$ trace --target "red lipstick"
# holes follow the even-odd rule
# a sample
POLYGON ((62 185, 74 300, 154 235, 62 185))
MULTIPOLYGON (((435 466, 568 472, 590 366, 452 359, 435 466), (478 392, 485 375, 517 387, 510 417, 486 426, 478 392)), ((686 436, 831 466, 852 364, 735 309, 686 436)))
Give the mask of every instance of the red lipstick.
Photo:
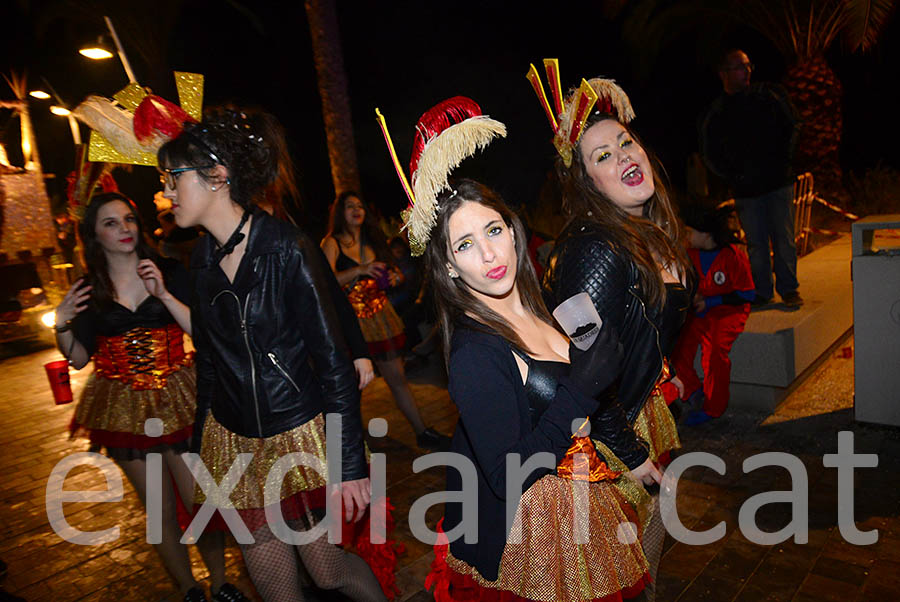
POLYGON ((636 186, 641 184, 644 180, 644 175, 637 163, 633 163, 623 172, 621 178, 624 184, 631 186, 636 186))
POLYGON ((503 265, 505 266, 500 266, 489 271, 486 275, 489 278, 497 280, 502 279, 505 275, 507 271, 507 266, 503 265))
POLYGON ((120 243, 129 243, 133 241, 134 240, 133 237, 129 237, 131 236, 127 237, 126 237, 119 240, 120 243))

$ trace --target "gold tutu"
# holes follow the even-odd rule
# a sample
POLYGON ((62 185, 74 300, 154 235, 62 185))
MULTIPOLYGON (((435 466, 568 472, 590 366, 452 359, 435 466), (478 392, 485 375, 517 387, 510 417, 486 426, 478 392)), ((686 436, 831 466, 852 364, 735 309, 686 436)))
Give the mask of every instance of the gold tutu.
POLYGON ((404 326, 402 321, 390 303, 387 299, 382 310, 368 317, 363 317, 359 318, 360 328, 367 343, 376 343, 396 338, 404 333, 404 326))
MULTIPOLYGON (((210 411, 205 421, 200 455, 214 480, 221 485, 229 469, 239 454, 252 454, 252 459, 237 484, 232 490, 230 496, 231 503, 237 510, 260 509, 265 508, 264 486, 274 464, 285 455, 296 452, 307 453, 321 460, 324 467, 326 460, 326 441, 323 416, 319 414, 311 420, 291 430, 266 438, 250 438, 235 434, 217 422, 210 411)), ((283 500, 299 493, 325 487, 326 476, 309 467, 294 463, 283 479, 279 499, 283 500)), ((198 485, 195 495, 195 502, 199 504, 207 499, 198 485)))
POLYGON ((168 375, 164 388, 135 390, 126 381, 105 378, 94 373, 89 376, 86 386, 75 409, 72 426, 73 437, 85 431, 124 434, 141 437, 145 436, 145 420, 158 417, 163 423, 162 438, 190 427, 195 420, 196 396, 196 374, 194 365, 183 367, 168 375))
POLYGON ((659 388, 655 387, 635 420, 634 427, 636 434, 646 441, 649 446, 650 459, 656 462, 660 456, 667 452, 681 447, 676 424, 672 415, 659 388))
POLYGON ((610 469, 624 472, 621 476, 612 482, 638 516, 641 532, 643 532, 652 516, 653 499, 642 484, 630 476, 628 467, 604 444, 598 440, 592 440, 596 448, 605 459, 610 469))
MULTIPOLYGON (((487 581, 471 566, 447 553, 446 564, 455 572, 469 577, 480 587, 509 591, 521 597, 541 602, 573 602, 607 597, 643 584, 649 567, 643 554, 636 529, 631 531, 633 543, 622 543, 618 538, 619 525, 632 521, 626 501, 610 481, 587 483, 588 501, 587 532, 589 536, 587 543, 576 543, 573 528, 575 513, 573 502, 574 481, 547 474, 523 493, 515 518, 521 525, 521 543, 507 543, 502 554, 498 580, 487 581)), ((626 534, 631 528, 626 525, 622 529, 626 534)))

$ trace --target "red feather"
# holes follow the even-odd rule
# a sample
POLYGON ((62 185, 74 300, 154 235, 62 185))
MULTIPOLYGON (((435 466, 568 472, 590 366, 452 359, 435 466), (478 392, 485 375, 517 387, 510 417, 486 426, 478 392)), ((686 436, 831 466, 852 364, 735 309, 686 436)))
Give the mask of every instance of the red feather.
POLYGON ((167 140, 177 137, 181 132, 186 122, 197 122, 178 106, 160 97, 153 95, 148 95, 142 101, 135 111, 133 126, 135 135, 140 143, 146 145, 152 144, 155 138, 160 145, 167 140))
POLYGON ((448 128, 469 118, 482 115, 481 107, 472 99, 462 96, 457 96, 441 102, 424 113, 417 123, 410 163, 410 175, 415 174, 419 159, 427 142, 448 128))

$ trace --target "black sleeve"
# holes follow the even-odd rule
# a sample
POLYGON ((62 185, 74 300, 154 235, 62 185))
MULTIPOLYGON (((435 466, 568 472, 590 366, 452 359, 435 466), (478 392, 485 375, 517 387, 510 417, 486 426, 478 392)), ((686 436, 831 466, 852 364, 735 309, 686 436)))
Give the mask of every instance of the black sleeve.
POLYGON ((205 325, 202 319, 202 312, 197 310, 202 301, 194 290, 190 300, 192 329, 192 341, 195 348, 195 363, 197 375, 197 392, 195 418, 192 435, 191 451, 199 454, 202 438, 202 431, 213 398, 216 379, 215 369, 209 347, 209 343, 205 330, 205 325))
POLYGON ((626 305, 629 301, 628 285, 629 277, 629 263, 616 252, 610 244, 598 237, 583 236, 574 237, 565 243, 566 247, 560 261, 554 267, 556 273, 553 279, 553 295, 555 305, 547 308, 552 311, 556 306, 577 293, 584 292, 589 294, 602 320, 619 329, 624 320, 626 305))
MULTIPOLYGON (((512 368, 500 350, 485 344, 470 342, 456 348, 450 358, 449 373, 451 399, 459 409, 461 422, 470 440, 478 466, 495 496, 506 499, 506 454, 515 453, 520 454, 522 463, 537 452, 549 452, 555 455, 557 464, 561 461, 572 442, 571 424, 574 419, 587 416, 597 408, 598 402, 583 395, 565 379, 561 379, 556 397, 539 420, 535 429, 527 432, 520 430, 520 415, 515 388, 521 385, 521 377, 513 363, 512 368)), ((534 470, 523 483, 523 491, 545 474, 534 470)))
MULTIPOLYGON (((96 345, 97 323, 98 313, 91 305, 88 308, 76 316, 72 321, 71 328, 74 338, 84 347, 87 352, 89 357, 92 357, 96 351, 96 345)), ((60 350, 68 357, 67 349, 60 350)))
MULTIPOLYGON (((331 291, 331 296, 334 302, 338 320, 341 326, 353 360, 370 357, 366 342, 361 331, 357 317, 345 294, 339 284, 333 271, 329 269, 324 278, 328 280, 331 291)), ((328 266, 327 260, 323 252, 319 249, 322 261, 328 266)))
POLYGON ((160 268, 163 272, 167 288, 172 295, 182 303, 190 305, 191 287, 190 273, 181 263, 176 260, 166 258, 162 258, 160 268))
POLYGON ((782 87, 777 85, 771 85, 768 89, 772 95, 777 106, 777 114, 779 131, 783 133, 784 137, 784 143, 788 151, 789 158, 792 158, 794 153, 801 123, 802 121, 786 90, 782 87))
POLYGON ((624 409, 615 396, 615 387, 603 394, 608 396, 607 402, 601 404, 601 410, 593 414, 591 418, 591 437, 601 441, 630 469, 638 468, 649 456, 648 445, 635 434, 627 419, 624 409))
POLYGON ((360 408, 360 395, 356 376, 336 309, 333 284, 329 284, 329 277, 335 278, 321 251, 305 234, 298 234, 297 239, 296 262, 289 270, 287 291, 299 315, 303 317, 299 322, 302 336, 308 347, 317 377, 322 387, 327 413, 337 412, 342 416, 342 481, 348 481, 368 477, 368 472, 363 443, 363 429, 360 408))
MULTIPOLYGON (((607 242, 598 236, 582 236, 572 238, 565 242, 566 248, 554 266, 555 273, 553 277, 554 299, 557 304, 580 292, 588 292, 602 320, 620 330, 625 318, 626 305, 636 301, 629 292, 629 280, 630 264, 607 242)), ((602 406, 602 410, 592 415, 592 436, 602 441, 630 468, 638 467, 648 456, 646 448, 634 432, 621 405, 613 393, 602 406)))
POLYGON ((701 155, 708 168, 717 175, 724 178, 730 182, 736 176, 737 168, 734 164, 734 160, 728 150, 728 142, 722 130, 722 122, 723 118, 720 101, 718 99, 710 108, 706 114, 700 126, 700 145, 701 155))

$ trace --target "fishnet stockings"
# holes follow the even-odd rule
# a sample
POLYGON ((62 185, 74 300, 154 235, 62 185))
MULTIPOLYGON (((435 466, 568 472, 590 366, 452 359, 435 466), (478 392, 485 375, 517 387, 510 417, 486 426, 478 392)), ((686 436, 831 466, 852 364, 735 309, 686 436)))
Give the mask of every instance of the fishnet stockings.
MULTIPOLYGON (((255 544, 241 545, 242 554, 249 573, 258 592, 266 602, 302 602, 304 598, 302 592, 302 582, 297 554, 316 585, 321 589, 335 590, 358 602, 381 602, 386 600, 374 575, 366 563, 359 557, 327 542, 327 533, 312 543, 300 546, 293 546, 280 541, 265 524, 253 533, 255 544)), ((293 521, 288 521, 291 528, 298 530, 303 526, 293 521)))
POLYGON ((642 548, 650 567, 650 575, 652 580, 643 591, 643 600, 650 602, 655 601, 657 575, 666 531, 661 516, 659 500, 659 493, 653 495, 653 505, 651 518, 641 537, 642 548))

